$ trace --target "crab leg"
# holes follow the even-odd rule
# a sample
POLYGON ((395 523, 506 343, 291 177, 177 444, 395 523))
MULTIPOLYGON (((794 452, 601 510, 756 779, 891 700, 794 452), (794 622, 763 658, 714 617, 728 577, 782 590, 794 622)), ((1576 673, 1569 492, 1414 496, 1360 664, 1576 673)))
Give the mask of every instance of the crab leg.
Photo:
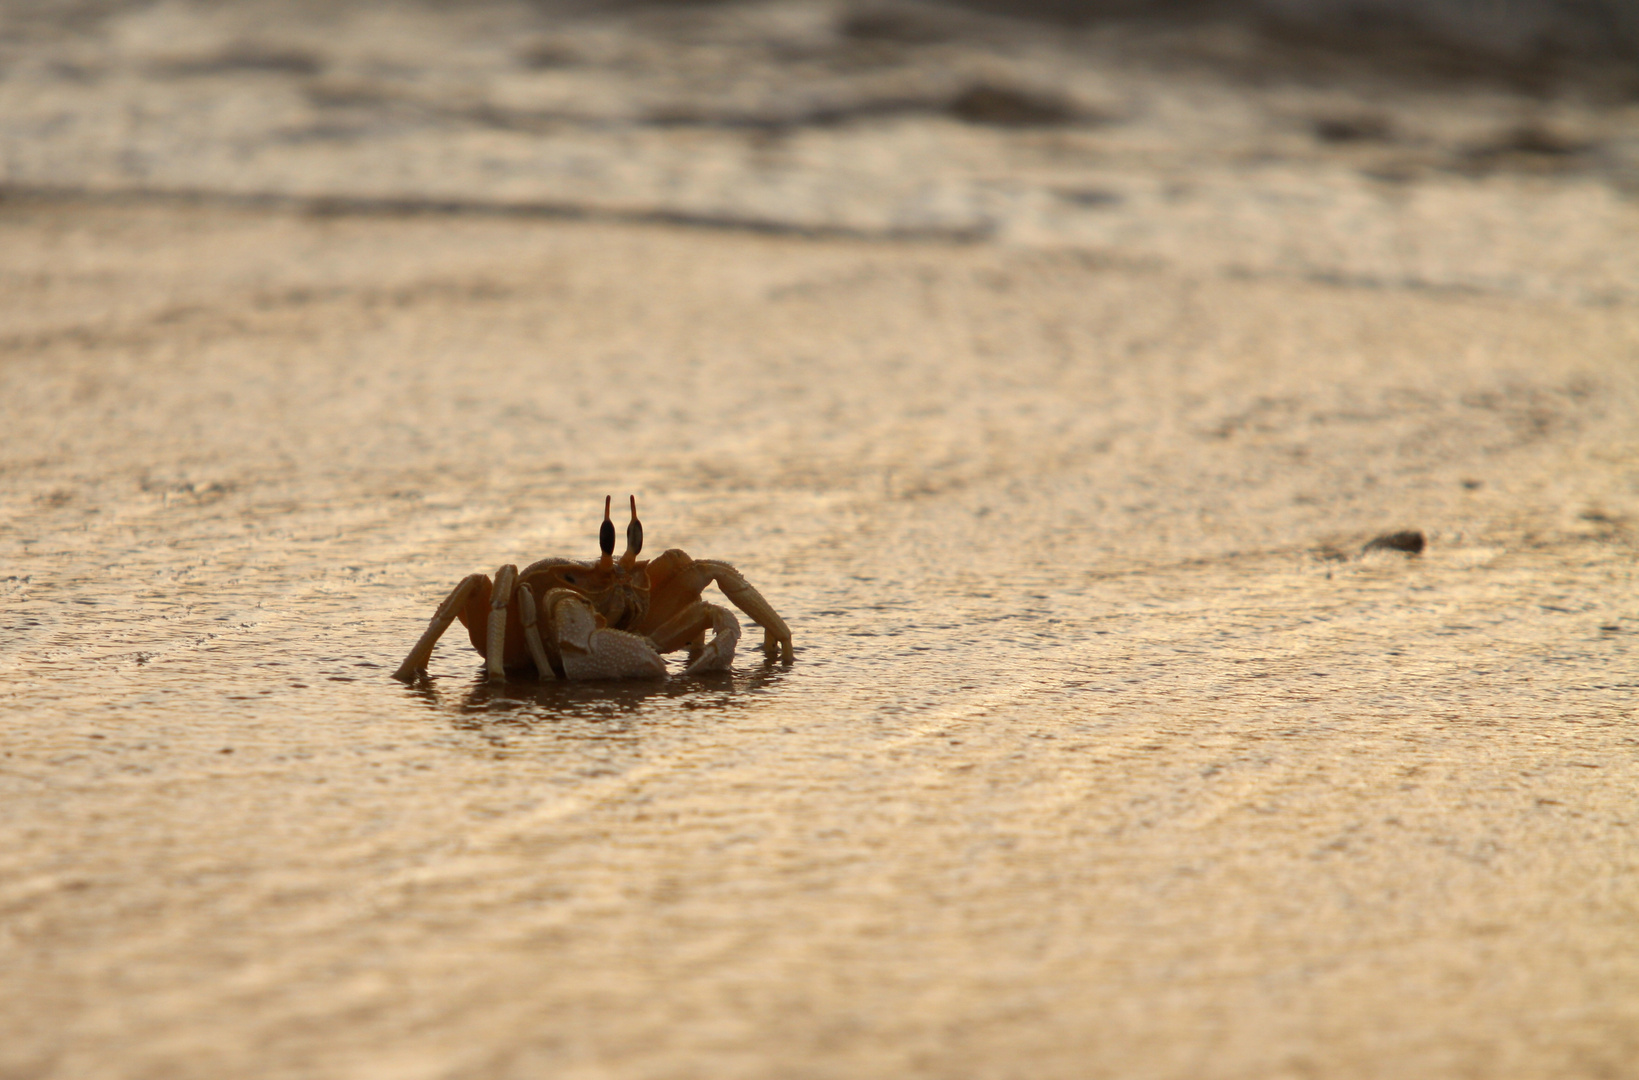
POLYGON ((707 671, 726 670, 731 664, 741 632, 740 623, 733 613, 723 607, 702 601, 697 601, 659 627, 650 635, 659 651, 668 652, 690 644, 690 662, 683 674, 691 675, 707 671), (704 632, 709 629, 713 632, 709 642, 704 642, 704 632))
POLYGON ((777 653, 787 662, 793 659, 792 637, 788 626, 756 589, 729 564, 714 560, 696 560, 693 569, 703 573, 706 580, 715 582, 727 598, 765 630, 764 652, 771 656, 777 653))
POLYGON ((481 583, 486 586, 490 583, 484 575, 474 574, 463 579, 438 607, 426 630, 394 674, 394 678, 407 683, 414 681, 418 675, 424 674, 435 644, 455 619, 458 613, 466 604, 473 591, 481 583))
POLYGON ((486 656, 489 682, 505 682, 504 657, 505 635, 507 612, 517 579, 517 567, 508 563, 497 570, 491 600, 491 609, 488 625, 486 656))
POLYGON ((555 674, 551 666, 544 648, 537 624, 537 613, 532 591, 527 584, 520 583, 517 588, 518 603, 525 638, 540 679, 547 680, 554 678, 555 674))

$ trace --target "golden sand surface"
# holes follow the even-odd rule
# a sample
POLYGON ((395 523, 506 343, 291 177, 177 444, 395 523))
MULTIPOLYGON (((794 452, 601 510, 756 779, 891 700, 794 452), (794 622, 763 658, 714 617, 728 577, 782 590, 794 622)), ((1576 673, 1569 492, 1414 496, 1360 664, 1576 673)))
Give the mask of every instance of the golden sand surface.
POLYGON ((800 240, 642 226, 13 204, 0 222, 5 294, 3 577, 0 1058, 8 1076, 1626 1076, 1639 1056, 1635 715, 1636 309, 1217 277, 1001 248, 800 240), (429 685, 407 690, 387 677, 444 591, 464 574, 551 553, 590 554, 602 494, 638 492, 652 543, 733 560, 792 624, 799 653, 789 667, 743 654, 732 675, 619 686, 488 686, 458 631, 438 648, 429 685), (1376 533, 1412 527, 1427 534, 1422 555, 1361 549, 1376 533))
MULTIPOLYGON (((270 7, 159 4, 0 55, 0 1075, 32 1078, 1613 1077, 1639 1076, 1639 580, 1639 229, 1623 103, 1546 101, 1499 90, 1338 91, 1121 67, 1096 33, 1072 57, 1028 34, 958 56, 1001 86, 1059 62, 1080 102, 1109 85, 1129 119, 1028 129, 921 110, 777 132, 721 118, 794 98, 745 99, 757 80, 694 86, 709 124, 648 115, 647 30, 593 22, 516 34, 517 8, 374 8, 430 30, 341 21, 299 40, 245 28, 270 7), (729 674, 614 684, 489 683, 457 627, 413 688, 388 677, 460 577, 549 555, 592 556, 603 497, 637 494, 650 545, 733 562, 793 628, 793 663, 744 650, 729 674), (497 125, 478 105, 564 81, 605 79, 624 115, 497 125), (534 172, 523 195, 485 178, 470 119, 513 153, 583 152, 587 191, 534 172), (322 82, 363 77, 479 95, 449 123, 322 82), (1328 141, 1302 125, 1388 115, 1398 134, 1328 141), (882 176, 945 178, 948 200, 918 203, 882 176), (472 73, 523 49, 531 63, 489 83, 472 73), (1370 541, 1409 530, 1426 541, 1416 555, 1370 541)), ((686 60, 800 57, 812 5, 725 5, 694 39, 661 20, 686 60)), ((832 103, 886 100, 862 48, 923 94, 961 37, 853 34, 832 103)))

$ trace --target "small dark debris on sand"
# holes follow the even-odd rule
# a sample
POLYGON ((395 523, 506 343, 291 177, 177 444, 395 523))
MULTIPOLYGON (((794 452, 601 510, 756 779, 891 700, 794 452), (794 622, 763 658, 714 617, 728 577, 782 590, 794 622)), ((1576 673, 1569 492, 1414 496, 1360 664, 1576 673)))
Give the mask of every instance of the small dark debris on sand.
POLYGON ((1411 554, 1419 554, 1425 549, 1426 541, 1424 534, 1419 530, 1405 530, 1380 535, 1365 544, 1361 554, 1379 550, 1392 550, 1405 552, 1411 554))
POLYGON ((1320 116, 1312 121, 1312 130, 1316 138, 1325 143, 1382 142, 1392 139, 1392 128, 1386 117, 1370 114, 1320 116))
POLYGON ((1066 99, 1009 86, 980 82, 963 89, 948 104, 947 111, 956 118, 972 124, 1008 127, 1041 127, 1068 124, 1084 118, 1066 99))

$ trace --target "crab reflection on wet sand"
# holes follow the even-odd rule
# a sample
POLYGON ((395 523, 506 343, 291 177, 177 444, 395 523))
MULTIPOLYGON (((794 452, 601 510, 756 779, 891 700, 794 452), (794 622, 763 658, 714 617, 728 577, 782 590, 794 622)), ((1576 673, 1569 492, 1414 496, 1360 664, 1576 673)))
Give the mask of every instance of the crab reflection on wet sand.
POLYGON ((564 724, 586 724, 596 738, 637 726, 676 723, 678 718, 710 714, 720 717, 748 710, 759 697, 778 686, 792 671, 774 657, 736 671, 709 671, 693 677, 663 680, 637 679, 600 683, 562 679, 547 681, 528 679, 496 683, 481 675, 469 682, 422 679, 406 687, 406 694, 459 729, 486 732, 498 726, 522 731, 543 725, 562 732, 564 724))
POLYGON ((439 606, 428 627, 393 676, 408 683, 424 675, 435 643, 457 617, 467 629, 473 646, 485 659, 489 681, 504 681, 507 670, 533 665, 540 679, 610 679, 666 676, 663 653, 689 649, 688 675, 729 669, 741 629, 733 612, 700 598, 711 582, 765 630, 764 652, 789 662, 793 657, 790 629, 757 590, 726 562, 693 559, 680 549, 669 549, 653 560, 638 561, 644 535, 632 495, 626 548, 619 560, 613 559, 615 532, 608 497, 600 533, 601 556, 595 563, 550 556, 519 571, 511 563, 498 568, 494 580, 480 573, 466 577, 439 606))

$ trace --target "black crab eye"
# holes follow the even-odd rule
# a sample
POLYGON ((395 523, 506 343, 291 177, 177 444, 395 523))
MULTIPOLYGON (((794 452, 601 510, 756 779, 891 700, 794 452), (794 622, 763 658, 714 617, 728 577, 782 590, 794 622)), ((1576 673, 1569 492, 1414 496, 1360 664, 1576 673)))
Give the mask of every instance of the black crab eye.
POLYGON ((630 553, 635 556, 641 551, 643 543, 643 528, 635 513, 635 497, 633 503, 633 517, 627 528, 627 542, 630 553))
POLYGON ((616 534, 615 528, 610 518, 611 497, 606 496, 605 517, 600 528, 599 540, 602 553, 606 556, 611 556, 614 550, 616 534))

